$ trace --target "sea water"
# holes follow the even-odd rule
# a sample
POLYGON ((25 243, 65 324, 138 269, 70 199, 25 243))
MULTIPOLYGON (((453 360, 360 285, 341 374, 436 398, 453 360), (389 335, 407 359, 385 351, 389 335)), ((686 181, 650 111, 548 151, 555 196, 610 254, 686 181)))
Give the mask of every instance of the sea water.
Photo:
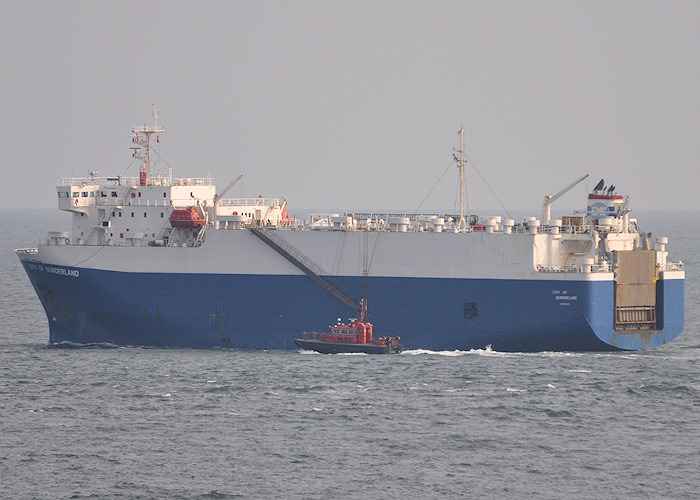
POLYGON ((69 219, 54 211, 5 211, 0 233, 0 495, 4 498, 163 498, 316 498, 696 498, 700 489, 700 327, 698 274, 700 259, 697 214, 659 213, 639 215, 643 230, 669 236, 671 257, 687 264, 685 332, 673 343, 647 352, 591 353, 500 353, 489 350, 437 352, 414 350, 393 356, 323 355, 301 351, 257 351, 47 346, 48 322, 13 250, 34 245, 47 230, 68 229, 69 219))

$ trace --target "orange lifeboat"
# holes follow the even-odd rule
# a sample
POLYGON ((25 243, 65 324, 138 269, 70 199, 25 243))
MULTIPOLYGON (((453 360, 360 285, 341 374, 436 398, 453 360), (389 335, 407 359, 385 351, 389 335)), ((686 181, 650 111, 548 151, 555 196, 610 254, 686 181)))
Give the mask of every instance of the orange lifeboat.
POLYGON ((205 221, 196 206, 189 206, 189 207, 178 209, 173 209, 170 215, 169 220, 172 227, 196 228, 204 226, 205 221))

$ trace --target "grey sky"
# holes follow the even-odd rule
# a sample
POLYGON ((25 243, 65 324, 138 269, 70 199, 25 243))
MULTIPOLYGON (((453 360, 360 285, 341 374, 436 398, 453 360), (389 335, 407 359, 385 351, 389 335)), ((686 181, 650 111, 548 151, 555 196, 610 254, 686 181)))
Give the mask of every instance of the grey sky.
MULTIPOLYGON (((2 208, 56 207, 55 180, 62 175, 85 175, 94 168, 104 175, 120 174, 130 165, 130 126, 151 121, 151 103, 157 104, 165 130, 159 153, 180 177, 213 175, 221 188, 242 172, 245 177, 228 196, 287 196, 291 208, 415 209, 450 163, 460 124, 466 129, 467 154, 508 209, 530 208, 537 214, 544 194, 555 192, 586 172, 592 176, 558 204, 563 207, 580 207, 586 191, 602 177, 632 198, 632 208, 700 209, 700 1, 464 1, 421 2, 397 1, 56 2, 16 1, 4 5, 0 29, 3 175, 2 208)), ((501 206, 469 164, 467 174, 470 212, 501 206)), ((452 166, 423 207, 454 208, 458 170, 452 166)))

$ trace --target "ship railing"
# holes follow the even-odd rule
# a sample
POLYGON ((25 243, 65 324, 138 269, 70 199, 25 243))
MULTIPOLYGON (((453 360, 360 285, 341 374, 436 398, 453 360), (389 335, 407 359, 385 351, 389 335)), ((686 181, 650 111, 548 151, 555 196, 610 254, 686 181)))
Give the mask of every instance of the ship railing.
POLYGON ((138 184, 138 177, 125 177, 120 176, 116 177, 62 177, 57 180, 57 186, 76 186, 97 185, 114 186, 131 185, 134 183, 138 184))
MULTIPOLYGON (((171 205, 169 201, 165 199, 152 199, 136 198, 119 199, 117 198, 108 200, 115 200, 117 206, 134 206, 138 207, 142 206, 151 207, 164 207, 193 205, 192 199, 187 199, 185 203, 180 203, 181 200, 173 199, 173 205, 171 205)), ((95 203, 99 205, 102 204, 111 206, 116 204, 110 203, 95 203)))
MULTIPOLYGON (((62 177, 57 180, 57 186, 81 186, 92 185, 115 186, 136 186, 140 185, 140 177, 128 176, 105 177, 91 176, 89 177, 62 177)), ((171 185, 176 186, 209 186, 214 185, 214 179, 210 177, 192 178, 174 178, 171 176, 159 175, 149 177, 148 182, 148 186, 167 186, 171 185)))
POLYGON ((662 270, 667 271, 684 271, 685 269, 685 265, 682 261, 674 262, 668 261, 662 270))
MULTIPOLYGON (((559 230, 555 232, 553 229, 554 226, 549 225, 539 226, 535 226, 534 231, 535 234, 589 234, 591 230, 591 226, 585 225, 566 225, 558 226, 559 230)), ((532 234, 532 227, 522 223, 519 223, 514 226, 511 232, 519 234, 532 234)))
POLYGON ((16 249, 15 252, 18 253, 30 255, 34 255, 38 253, 38 248, 24 248, 20 249, 16 249))
POLYGON ((253 198, 229 198, 220 200, 220 206, 280 206, 280 198, 268 197, 265 198, 261 197, 253 198))
MULTIPOLYGON (((537 268, 538 272, 547 273, 578 273, 582 272, 582 266, 577 264, 567 264, 569 265, 551 266, 538 266, 537 268)), ((611 272, 611 266, 607 262, 591 265, 591 273, 606 273, 611 272)))
MULTIPOLYGON (((459 219, 459 215, 448 214, 444 213, 415 213, 369 212, 360 212, 356 213, 348 213, 347 215, 360 222, 364 222, 369 219, 373 224, 381 220, 387 221, 390 218, 407 218, 411 222, 424 222, 430 218, 433 217, 443 218, 446 222, 448 221, 457 222, 459 219)), ((477 215, 464 215, 468 224, 476 224, 479 218, 477 215)))

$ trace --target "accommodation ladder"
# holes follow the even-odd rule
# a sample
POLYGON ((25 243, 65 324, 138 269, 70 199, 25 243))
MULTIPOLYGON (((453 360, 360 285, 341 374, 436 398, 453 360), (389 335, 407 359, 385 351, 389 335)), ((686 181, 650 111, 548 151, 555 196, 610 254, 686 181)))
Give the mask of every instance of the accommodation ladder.
POLYGON ((358 312, 361 310, 358 301, 354 299, 351 293, 337 280, 283 238, 278 235, 276 229, 249 228, 249 231, 312 279, 316 283, 337 298, 347 306, 358 312))

